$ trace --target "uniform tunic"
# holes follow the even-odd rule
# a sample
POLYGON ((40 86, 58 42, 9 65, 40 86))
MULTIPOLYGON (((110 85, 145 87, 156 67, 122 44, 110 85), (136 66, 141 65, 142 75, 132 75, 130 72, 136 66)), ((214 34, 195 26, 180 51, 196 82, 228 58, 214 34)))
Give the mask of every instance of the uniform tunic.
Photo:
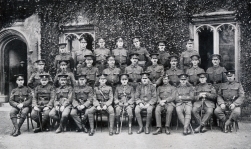
POLYGON ((172 85, 176 87, 177 85, 178 87, 178 85, 180 81, 179 82, 180 78, 179 80, 178 75, 183 74, 183 70, 176 68, 171 68, 167 70, 166 73, 169 77, 170 83, 172 85))
POLYGON ((125 73, 129 75, 129 76, 130 85, 132 85, 136 91, 136 88, 138 84, 138 83, 141 79, 141 75, 139 75, 143 72, 143 68, 137 65, 131 65, 125 68, 125 73))
POLYGON ((105 65, 106 62, 106 59, 109 55, 110 57, 110 50, 106 48, 98 48, 94 50, 94 54, 96 58, 96 65, 99 70, 99 71, 101 74, 106 67, 106 63, 105 65))
POLYGON ((227 72, 225 68, 220 66, 212 66, 214 67, 209 67, 206 72, 207 74, 208 72, 209 82, 214 86, 217 92, 219 89, 219 85, 220 87, 221 83, 227 82, 226 74, 223 72, 227 72))
POLYGON ((192 67, 186 70, 186 74, 188 74, 189 78, 189 82, 194 86, 196 86, 199 82, 199 76, 198 78, 197 74, 204 73, 206 72, 201 68, 197 67, 192 67))
MULTIPOLYGON (((119 81, 119 76, 121 72, 122 71, 118 68, 114 67, 109 67, 103 70, 103 74, 106 74, 107 75, 106 80, 107 78, 107 83, 113 87, 113 85, 116 85, 119 81)), ((114 88, 115 90, 115 87, 114 88)))
POLYGON ((125 69, 125 68, 127 65, 127 60, 129 52, 124 48, 117 48, 113 50, 112 51, 112 55, 116 56, 115 57, 115 65, 119 68, 120 68, 123 73, 125 69))
POLYGON ((135 47, 129 52, 131 53, 135 53, 139 54, 139 58, 138 65, 142 67, 144 70, 146 66, 146 64, 149 60, 150 62, 150 57, 149 57, 150 55, 148 51, 147 52, 146 48, 142 47, 136 48, 135 47))
POLYGON ((148 69, 146 71, 150 73, 149 79, 150 78, 153 84, 160 85, 161 81, 161 77, 163 77, 164 73, 164 67, 161 65, 152 65, 146 68, 148 69))
POLYGON ((56 56, 54 62, 54 69, 55 67, 58 73, 60 68, 59 61, 68 61, 68 66, 67 64, 68 68, 67 66, 68 69, 66 70, 73 72, 75 66, 74 65, 74 60, 71 55, 70 53, 65 53, 57 55, 56 56))
POLYGON ((199 53, 195 50, 185 50, 187 51, 182 52, 180 58, 180 65, 181 69, 185 70, 191 67, 191 58, 189 58, 193 55, 199 55, 199 53))
POLYGON ((81 74, 86 75, 87 82, 89 86, 94 87, 94 85, 96 81, 97 76, 99 73, 99 69, 95 67, 91 66, 93 67, 85 67, 81 69, 81 74))
POLYGON ((85 55, 91 55, 93 54, 91 50, 87 49, 82 50, 82 49, 77 51, 76 50, 74 59, 75 61, 75 65, 77 68, 76 67, 77 71, 77 74, 80 74, 81 72, 81 68, 85 67, 85 55))
MULTIPOLYGON (((44 70, 43 71, 39 71, 32 73, 32 74, 29 79, 28 82, 28 86, 33 89, 35 89, 39 84, 40 86, 40 75, 44 74, 45 73, 46 73, 44 70)), ((52 82, 52 79, 50 75, 49 78, 49 82, 52 82)))
POLYGON ((168 65, 169 60, 169 56, 170 56, 169 52, 165 51, 159 51, 158 54, 159 54, 158 59, 161 64, 162 65, 163 65, 165 70, 166 70, 169 64, 168 65))
POLYGON ((58 75, 57 73, 54 79, 54 85, 55 87, 59 87, 60 85, 59 84, 59 80, 58 76, 61 75, 68 75, 67 78, 67 85, 69 85, 73 87, 77 84, 76 83, 74 75, 72 72, 61 72, 63 71, 59 72, 58 75))

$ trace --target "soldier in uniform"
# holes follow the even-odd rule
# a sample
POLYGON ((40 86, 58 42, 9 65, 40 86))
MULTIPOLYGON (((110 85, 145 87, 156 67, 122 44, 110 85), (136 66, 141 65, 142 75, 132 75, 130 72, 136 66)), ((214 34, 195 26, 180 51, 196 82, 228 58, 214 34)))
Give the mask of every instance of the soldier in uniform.
POLYGON ((121 73, 120 78, 121 85, 117 86, 114 95, 115 113, 116 122, 116 126, 117 128, 115 134, 119 134, 119 130, 120 116, 122 110, 122 114, 124 114, 123 111, 125 110, 127 112, 129 121, 128 119, 129 126, 128 133, 129 135, 132 134, 132 128, 131 130, 132 124, 133 115, 132 111, 134 107, 134 90, 132 86, 128 85, 129 75, 127 74, 122 74, 121 73))
POLYGON ((92 55, 85 55, 86 61, 86 67, 85 67, 81 69, 81 73, 82 75, 86 75, 87 83, 90 86, 94 88, 94 86, 97 81, 96 79, 98 74, 99 74, 99 70, 98 68, 93 66, 94 64, 94 56, 92 55))
POLYGON ((194 51, 194 46, 193 39, 189 39, 187 42, 186 47, 187 50, 181 53, 180 62, 180 66, 182 70, 184 70, 185 73, 187 69, 191 67, 191 58, 189 58, 193 55, 199 55, 199 54, 195 49, 194 51))
POLYGON ((85 61, 85 55, 91 55, 93 54, 92 51, 86 48, 87 44, 87 39, 83 37, 82 36, 79 40, 80 44, 80 48, 79 50, 75 52, 75 57, 74 57, 76 69, 76 73, 78 76, 81 72, 81 68, 85 67, 86 66, 85 61))
POLYGON ((207 73, 200 73, 199 75, 198 73, 199 81, 200 82, 195 88, 195 102, 193 103, 193 107, 192 112, 198 125, 200 125, 195 129, 195 133, 202 132, 206 132, 207 130, 205 126, 206 122, 209 120, 213 113, 213 109, 215 108, 215 101, 217 96, 215 88, 213 87, 211 83, 207 83, 207 73), (200 115, 202 111, 200 110, 204 110, 205 112, 204 116, 200 115))
POLYGON ((54 83, 55 87, 59 87, 60 86, 59 83, 59 77, 57 76, 61 75, 65 75, 69 76, 67 78, 67 85, 71 85, 73 88, 76 84, 75 78, 73 73, 67 70, 67 67, 68 61, 62 60, 60 61, 59 62, 60 66, 60 70, 56 75, 54 79, 54 83))
POLYGON ((108 68, 107 68, 103 70, 103 74, 107 75, 107 85, 111 86, 113 90, 114 92, 117 85, 119 82, 119 76, 121 73, 121 72, 120 68, 116 68, 115 65, 115 57, 111 55, 107 57, 108 68))
POLYGON ((59 72, 60 64, 59 66, 59 61, 65 60, 63 61, 68 61, 67 66, 67 70, 71 72, 73 72, 75 66, 74 65, 74 60, 69 52, 68 54, 66 48, 67 43, 60 43, 59 46, 59 53, 61 54, 57 55, 56 56, 54 62, 54 64, 53 68, 56 69, 57 74, 59 72))
POLYGON ((162 64, 165 70, 166 70, 169 65, 168 63, 169 61, 168 59, 170 55, 168 51, 166 51, 166 41, 164 40, 160 40, 157 42, 158 48, 158 55, 159 53, 158 57, 160 64, 162 64))
POLYGON ((180 81, 178 77, 179 75, 183 73, 183 70, 182 70, 178 68, 177 69, 178 61, 178 56, 176 55, 171 55, 169 58, 171 66, 170 69, 166 70, 166 74, 169 76, 170 84, 176 87, 177 87, 180 81))
POLYGON ((198 55, 192 55, 191 58, 192 67, 186 70, 186 74, 188 74, 189 78, 189 83, 190 83, 194 86, 196 86, 199 82, 199 76, 198 78, 197 74, 204 73, 206 72, 201 68, 198 66, 200 62, 200 56, 198 55))
POLYGON ((176 109, 178 118, 182 124, 183 124, 184 128, 183 134, 186 135, 191 133, 191 129, 190 129, 189 125, 191 126, 190 124, 192 108, 192 101, 194 98, 194 91, 192 86, 188 84, 187 83, 188 75, 186 74, 181 74, 179 75, 180 81, 180 83, 176 90, 176 100, 175 98, 176 105, 176 109), (184 115, 183 113, 184 111, 184 115))
POLYGON ((147 48, 141 47, 140 38, 139 36, 134 36, 132 40, 133 40, 133 45, 135 46, 131 49, 130 53, 135 53, 139 54, 139 56, 138 65, 142 67, 145 71, 148 62, 150 62, 150 57, 149 57, 150 55, 148 51, 145 49, 147 48))
POLYGON ((107 76, 103 74, 99 76, 99 86, 98 86, 94 88, 93 105, 94 105, 91 109, 90 107, 89 114, 88 114, 91 130, 89 133, 90 137, 91 136, 94 134, 94 124, 93 115, 97 110, 100 111, 104 110, 104 111, 108 112, 109 116, 109 122, 110 126, 109 131, 109 135, 111 136, 113 135, 114 119, 114 110, 112 106, 113 100, 113 92, 111 87, 106 85, 107 80, 106 78, 107 76))
MULTIPOLYGON (((44 66, 45 68, 45 60, 43 59, 38 60, 36 61, 37 67, 37 71, 33 73, 30 77, 28 81, 28 85, 31 89, 35 89, 40 83, 40 75, 45 73, 44 66)), ((52 83, 52 79, 50 75, 49 78, 49 83, 52 83)))
POLYGON ((129 56, 128 50, 126 50, 123 46, 124 42, 123 44, 123 38, 121 37, 117 37, 115 41, 117 46, 117 48, 113 50, 112 51, 112 55, 116 56, 115 57, 115 65, 119 68, 120 68, 123 73, 125 69, 126 65, 127 67, 127 62, 128 54, 129 56))
POLYGON ((245 97, 243 88, 240 82, 235 81, 235 71, 233 70, 231 70, 227 72, 227 76, 228 82, 222 84, 219 89, 218 94, 219 95, 217 98, 217 106, 214 112, 215 114, 221 122, 226 123, 222 126, 224 126, 224 131, 226 134, 229 130, 229 127, 235 120, 236 122, 241 113, 241 106, 243 103, 244 97, 245 97), (226 112, 228 112, 229 110, 230 114, 228 118, 226 116, 226 112))
POLYGON ((54 87, 48 83, 50 75, 47 73, 45 73, 40 75, 40 79, 41 85, 37 86, 35 89, 34 93, 34 97, 32 101, 32 106, 33 108, 31 114, 31 118, 41 127, 36 128, 33 130, 35 134, 36 133, 42 131, 42 129, 40 129, 45 127, 49 120, 49 113, 50 111, 53 107, 53 102, 55 95, 54 87), (40 119, 41 116, 41 112, 43 112, 42 119, 40 119), (41 126, 39 125, 42 124, 41 126))
POLYGON ((153 109, 157 100, 156 93, 156 88, 149 80, 149 76, 150 74, 146 72, 142 72, 144 73, 141 73, 141 84, 138 85, 136 90, 135 97, 136 106, 135 110, 135 114, 139 125, 139 130, 136 132, 139 134, 144 131, 143 129, 143 125, 142 121, 141 112, 142 110, 146 110, 147 112, 146 124, 145 129, 145 133, 148 134, 150 133, 149 129, 149 125, 150 125, 152 119, 152 115, 153 109))
POLYGON ((10 113, 10 118, 14 126, 14 128, 11 134, 13 137, 17 136, 21 134, 20 129, 22 125, 26 118, 28 112, 29 112, 32 100, 32 95, 31 91, 28 87, 24 86, 24 77, 21 73, 20 75, 17 75, 16 80, 18 87, 12 90, 10 96, 9 103, 12 107, 10 113), (17 114, 21 114, 20 115, 19 123, 17 123, 17 114))
POLYGON ((79 75, 78 78, 78 86, 74 88, 74 98, 72 103, 73 107, 70 114, 73 119, 78 127, 79 128, 75 131, 84 131, 86 134, 88 131, 85 126, 88 114, 88 111, 92 105, 93 101, 93 91, 92 87, 91 87, 86 84, 87 80, 85 75, 79 75), (81 117, 78 116, 78 113, 81 113, 81 117), (83 125, 82 126, 82 121, 85 124, 83 125))
POLYGON ((140 56, 136 53, 132 53, 131 52, 130 57, 131 64, 125 68, 125 73, 130 75, 129 76, 130 85, 133 86, 134 90, 136 90, 136 88, 140 81, 141 77, 141 75, 139 75, 143 72, 143 68, 142 67, 138 65, 138 56, 140 56))
POLYGON ((62 75, 58 75, 59 79, 60 86, 57 89, 56 87, 56 92, 54 100, 54 107, 50 112, 49 114, 50 118, 51 118, 56 121, 60 124, 56 131, 56 133, 59 133, 63 131, 64 126, 68 119, 68 117, 71 111, 72 105, 73 88, 71 86, 67 85, 67 79, 68 75, 64 74, 62 75))
POLYGON ((156 122, 157 124, 157 130, 152 134, 154 135, 158 135, 156 134, 162 133, 161 118, 161 113, 164 112, 165 112, 166 115, 165 132, 168 136, 170 133, 170 125, 172 117, 172 113, 175 106, 176 105, 172 102, 175 100, 176 90, 176 88, 175 87, 170 85, 168 75, 164 75, 163 80, 163 85, 158 87, 157 90, 157 102, 158 104, 155 111, 156 122))
POLYGON ((164 73, 164 69, 163 65, 161 65, 157 63, 158 61, 158 55, 157 53, 153 53, 150 55, 151 59, 152 65, 147 67, 147 70, 146 71, 150 73, 150 76, 149 77, 151 81, 154 84, 152 85, 158 86, 160 85, 162 77, 163 77, 164 73))
POLYGON ((219 89, 219 85, 220 87, 221 83, 223 83, 227 82, 226 73, 225 75, 226 70, 225 68, 220 66, 221 55, 217 54, 214 54, 211 56, 212 60, 213 66, 208 68, 206 72, 209 76, 209 81, 215 88, 217 92, 219 89))
POLYGON ((106 48, 105 47, 105 40, 102 38, 100 38, 96 41, 98 41, 99 48, 98 48, 94 50, 94 54, 96 58, 96 66, 99 70, 100 73, 104 72, 103 71, 106 67, 106 59, 110 54, 110 50, 106 48))

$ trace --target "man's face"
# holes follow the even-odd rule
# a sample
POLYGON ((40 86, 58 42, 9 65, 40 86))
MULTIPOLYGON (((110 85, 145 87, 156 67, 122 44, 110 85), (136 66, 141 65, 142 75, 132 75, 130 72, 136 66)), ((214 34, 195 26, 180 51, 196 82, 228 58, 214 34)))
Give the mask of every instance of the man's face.
POLYGON ((122 48, 123 46, 123 40, 118 40, 117 43, 118 48, 122 48))
POLYGON ((201 76, 203 77, 199 77, 200 84, 201 83, 206 83, 207 79, 205 76, 201 76))
POLYGON ((152 60, 150 61, 154 64, 152 65, 156 65, 158 61, 159 60, 155 57, 154 57, 150 59, 152 60))
POLYGON ((220 61, 217 57, 213 57, 212 60, 212 62, 214 66, 218 66, 220 62, 220 61))
POLYGON ((193 43, 187 43, 186 46, 187 50, 193 50, 194 46, 193 43))
POLYGON ((197 59, 192 59, 191 61, 193 66, 198 66, 199 62, 199 60, 197 59))
POLYGON ((164 77, 163 80, 163 84, 165 84, 165 85, 169 83, 169 78, 168 77, 164 77))
POLYGON ((140 47, 140 42, 138 38, 134 38, 136 39, 133 39, 133 43, 135 47, 140 47))
POLYGON ((98 41, 98 44, 100 48, 104 48, 105 46, 105 41, 101 39, 98 41))
POLYGON ((86 62, 87 67, 91 67, 93 63, 93 59, 89 58, 88 59, 87 57, 86 62))
POLYGON ((85 39, 83 39, 80 41, 80 45, 81 49, 85 49, 87 45, 87 43, 85 39))
POLYGON ((141 80, 143 84, 148 84, 149 79, 147 78, 149 77, 145 77, 144 75, 144 78, 143 76, 141 80))
POLYGON ((47 85, 49 81, 48 78, 42 78, 40 81, 43 86, 47 85))
POLYGON ((60 77, 59 82, 61 86, 65 86, 67 82, 67 79, 65 78, 61 78, 60 77))
POLYGON ((235 75, 233 73, 232 76, 227 75, 227 78, 229 82, 233 82, 235 79, 235 75))
POLYGON ((121 80, 121 84, 123 85, 127 85, 128 81, 128 78, 126 77, 122 77, 121 80))
POLYGON ((59 48, 59 52, 62 53, 66 53, 66 47, 64 46, 60 46, 59 48))
POLYGON ((107 79, 105 78, 100 78, 99 81, 100 84, 103 85, 107 82, 107 79))
POLYGON ((63 63, 61 63, 60 66, 61 70, 66 70, 67 66, 67 64, 63 63))
POLYGON ((18 78, 16 81, 17 85, 20 87, 24 85, 24 79, 18 78))
POLYGON ((172 58, 170 62, 170 63, 172 67, 176 67, 178 62, 177 59, 172 58))
POLYGON ((182 85, 186 85, 187 81, 187 79, 183 78, 180 79, 180 84, 182 85))
POLYGON ((87 80, 84 78, 82 77, 78 79, 79 85, 81 86, 85 85, 87 80))
POLYGON ((38 64, 37 66, 39 70, 43 70, 45 65, 43 64, 38 64))
POLYGON ((134 65, 138 62, 138 58, 133 57, 130 59, 132 64, 134 65))
POLYGON ((110 67, 113 67, 115 64, 115 59, 110 57, 107 62, 110 67))
POLYGON ((165 45, 164 43, 159 43, 158 47, 159 51, 164 51, 166 46, 165 45))

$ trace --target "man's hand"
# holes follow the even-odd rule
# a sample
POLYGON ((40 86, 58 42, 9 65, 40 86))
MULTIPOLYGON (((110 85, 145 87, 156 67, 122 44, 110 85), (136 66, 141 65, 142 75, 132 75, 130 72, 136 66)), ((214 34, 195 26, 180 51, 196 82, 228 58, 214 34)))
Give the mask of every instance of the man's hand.
POLYGON ((125 107, 129 105, 128 103, 124 103, 124 105, 125 107))
POLYGON ((155 87, 158 85, 154 84, 152 85, 155 87))
POLYGON ((222 110, 225 110, 226 106, 225 104, 221 104, 220 106, 222 110))
POLYGON ((23 104, 21 103, 16 106, 20 109, 22 109, 23 108, 23 104))
POLYGON ((84 107, 86 106, 82 105, 80 106, 80 110, 82 110, 86 108, 84 107))
POLYGON ((62 113, 65 108, 64 106, 63 106, 62 107, 61 105, 60 110, 62 113))
POLYGON ((139 104, 140 108, 144 108, 144 107, 143 103, 141 103, 139 104))
POLYGON ((123 107, 125 105, 121 102, 120 101, 119 106, 123 107))
POLYGON ((97 106, 97 110, 101 110, 101 107, 99 106, 97 106))
POLYGON ((105 104, 103 107, 103 110, 106 110, 107 108, 107 106, 105 104))
POLYGON ((60 107, 58 106, 55 107, 56 111, 59 111, 60 107))
POLYGON ((235 106, 236 105, 232 104, 229 106, 232 111, 235 107, 235 106))
POLYGON ((161 100, 159 104, 161 105, 159 106, 164 106, 166 101, 165 100, 161 100))
POLYGON ((43 111, 49 110, 49 107, 44 107, 43 111))
POLYGON ((34 108, 35 111, 40 111, 40 110, 36 105, 34 108))
POLYGON ((79 104, 77 107, 78 110, 81 110, 81 106, 79 104))
POLYGON ((147 104, 146 103, 145 108, 147 108, 151 105, 149 104, 147 104))

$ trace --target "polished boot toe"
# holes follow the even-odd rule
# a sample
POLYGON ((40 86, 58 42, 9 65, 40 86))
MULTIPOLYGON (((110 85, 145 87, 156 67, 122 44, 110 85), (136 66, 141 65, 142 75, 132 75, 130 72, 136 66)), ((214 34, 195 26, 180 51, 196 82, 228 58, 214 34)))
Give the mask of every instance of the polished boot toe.
POLYGON ((161 128, 158 128, 154 133, 153 131, 153 135, 157 135, 161 133, 162 133, 162 132, 161 128))
POLYGON ((41 132, 41 128, 36 128, 32 131, 35 133, 41 132))
POLYGON ((149 128, 150 127, 145 127, 145 134, 149 134, 150 133, 149 128))
POLYGON ((89 136, 93 136, 94 132, 94 129, 91 129, 89 133, 89 136))
POLYGON ((169 127, 166 127, 165 133, 168 135, 170 134, 169 127))
POLYGON ((144 132, 143 127, 140 127, 138 131, 137 130, 137 134, 139 134, 143 132, 143 130, 144 132))

